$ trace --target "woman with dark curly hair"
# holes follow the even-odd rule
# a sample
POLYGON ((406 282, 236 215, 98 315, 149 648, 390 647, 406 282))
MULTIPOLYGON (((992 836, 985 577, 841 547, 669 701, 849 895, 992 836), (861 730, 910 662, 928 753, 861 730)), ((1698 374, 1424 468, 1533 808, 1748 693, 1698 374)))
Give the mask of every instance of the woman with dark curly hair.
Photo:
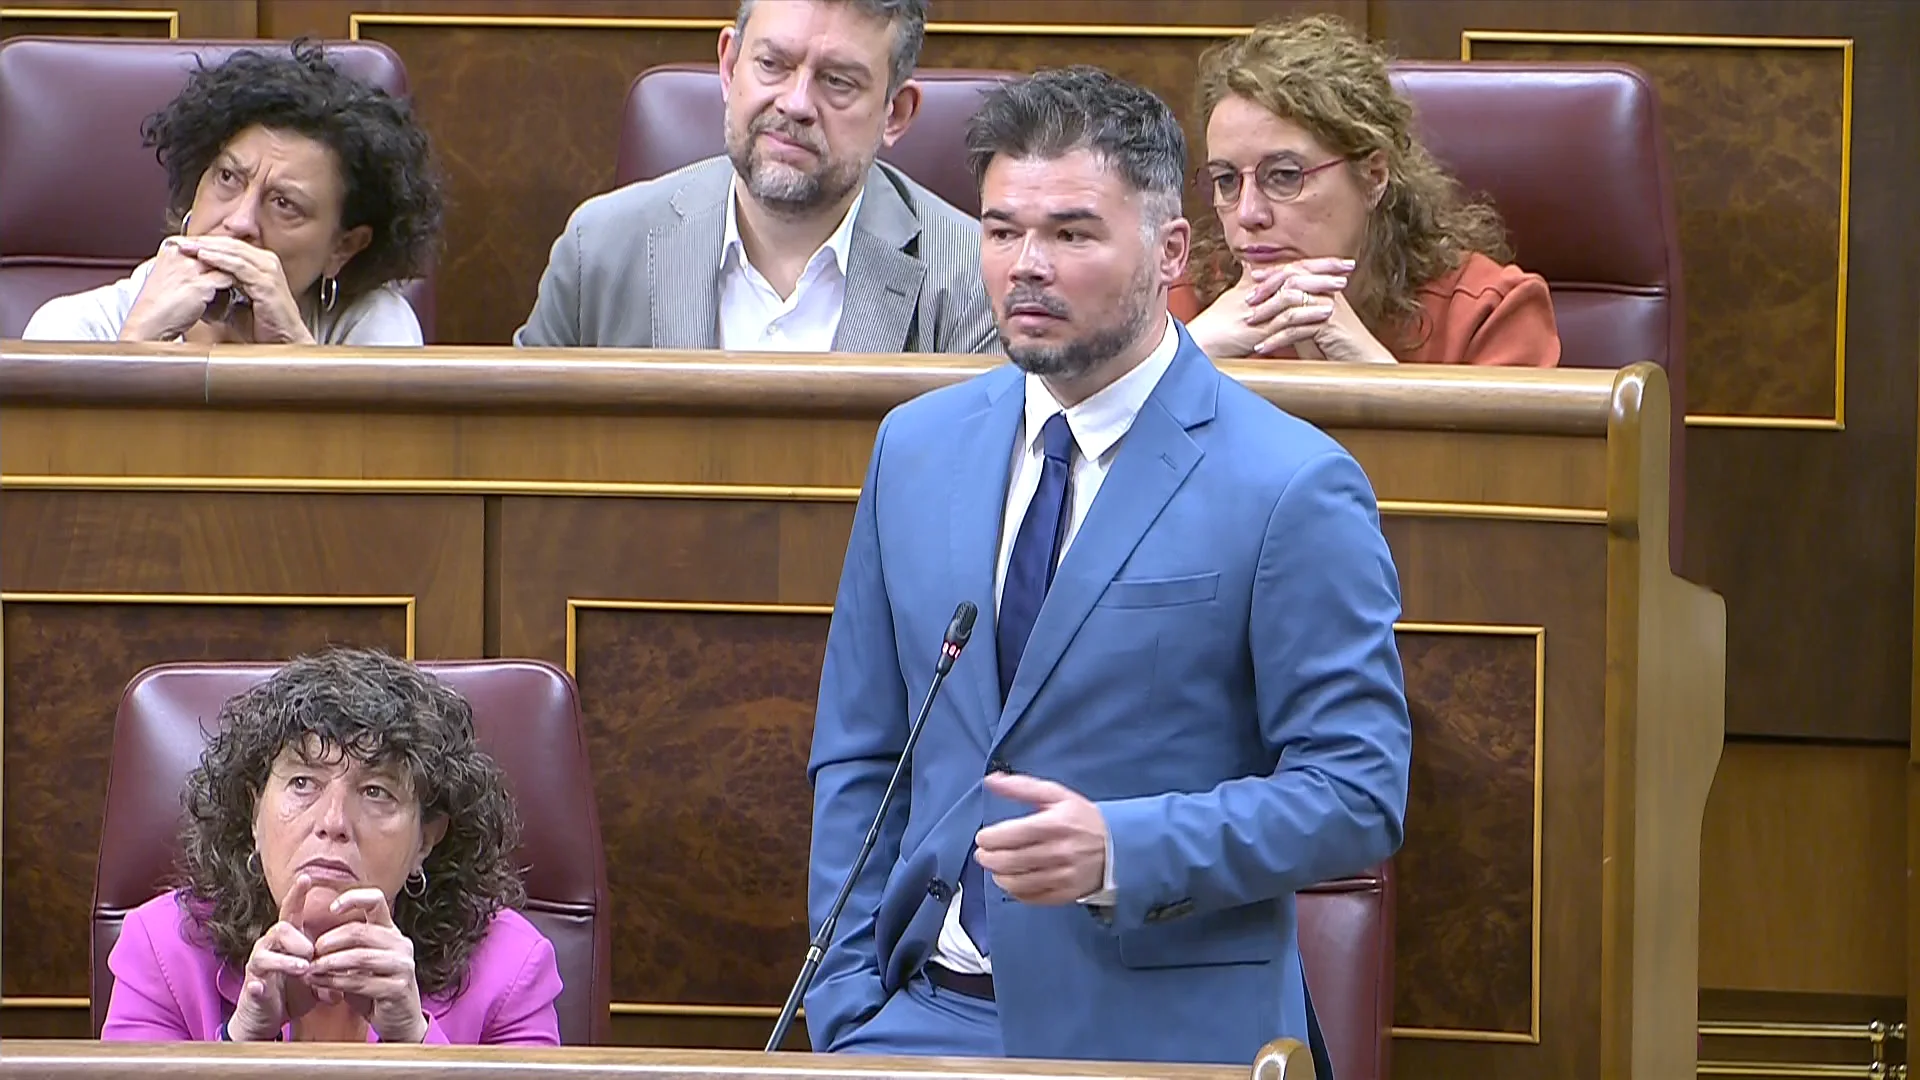
POLYGON ((553 947, 516 909, 525 890, 509 858, 519 842, 518 819, 498 766, 476 747, 471 708, 461 696, 411 664, 374 651, 339 649, 291 661, 264 683, 229 700, 186 790, 181 885, 130 912, 108 962, 115 979, 102 1038, 141 1041, 309 1041, 558 1044, 556 999, 562 987, 553 947))
POLYGON ((1206 123, 1206 162, 1198 177, 1216 209, 1219 228, 1200 235, 1191 273, 1195 288, 1177 286, 1169 305, 1210 357, 1320 360, 1555 367, 1561 350, 1545 280, 1510 264, 1503 228, 1492 207, 1468 200, 1412 134, 1413 106, 1392 84, 1386 55, 1332 17, 1312 16, 1268 24, 1209 50, 1201 59, 1197 106, 1206 123))
POLYGON ((237 52, 219 65, 196 69, 177 98, 143 124, 142 135, 168 173, 170 230, 155 255, 118 283, 50 300, 35 313, 24 332, 26 339, 73 341, 175 341, 402 346, 423 344, 418 319, 394 283, 422 275, 439 236, 444 205, 428 141, 406 103, 338 71, 317 46, 301 41, 289 53, 237 52))

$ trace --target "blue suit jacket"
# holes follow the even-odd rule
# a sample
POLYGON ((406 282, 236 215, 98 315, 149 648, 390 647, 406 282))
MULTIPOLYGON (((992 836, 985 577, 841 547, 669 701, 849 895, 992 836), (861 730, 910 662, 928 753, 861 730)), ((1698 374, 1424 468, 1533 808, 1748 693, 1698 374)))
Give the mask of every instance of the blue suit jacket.
POLYGON ((912 761, 910 790, 896 803, 804 1004, 814 1046, 832 1050, 929 958, 976 830, 1029 810, 986 794, 980 780, 993 766, 1058 781, 1099 803, 1111 834, 1117 901, 1112 910, 1019 904, 986 879, 997 1003, 1009 1056, 1247 1063, 1270 1038, 1307 1036, 1294 892, 1384 861, 1401 843, 1412 736, 1392 626, 1400 611, 1398 583, 1367 478, 1335 441, 1220 374, 1182 329, 1179 353, 1126 436, 1044 602, 1004 708, 999 697, 993 626, 995 560, 1025 377, 1011 365, 903 404, 882 421, 859 502, 829 635, 809 773, 815 790, 809 908, 816 931, 863 839, 931 675, 946 624, 959 600, 978 604, 981 621, 936 704, 912 761))

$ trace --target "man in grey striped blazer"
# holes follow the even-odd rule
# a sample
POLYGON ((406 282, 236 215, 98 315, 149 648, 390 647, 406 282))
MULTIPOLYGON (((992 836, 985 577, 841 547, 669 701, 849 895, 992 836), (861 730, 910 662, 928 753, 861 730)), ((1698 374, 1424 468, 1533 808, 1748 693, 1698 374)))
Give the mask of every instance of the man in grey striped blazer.
POLYGON ((727 153, 590 199, 577 208, 555 245, 533 311, 513 339, 520 346, 762 350, 792 352, 984 352, 997 348, 998 336, 979 273, 979 223, 876 156, 905 132, 919 106, 920 90, 910 81, 924 37, 927 0, 742 0, 736 24, 721 30, 719 45, 727 153))

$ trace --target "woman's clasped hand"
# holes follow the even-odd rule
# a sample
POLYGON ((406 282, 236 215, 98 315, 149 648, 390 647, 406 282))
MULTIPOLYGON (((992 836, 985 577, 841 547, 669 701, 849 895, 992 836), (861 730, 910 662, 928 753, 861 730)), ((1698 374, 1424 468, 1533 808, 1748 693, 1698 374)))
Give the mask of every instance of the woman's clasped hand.
POLYGON ((227 1032, 233 1041, 272 1041, 290 1025, 295 1041, 360 1041, 369 1028, 384 1042, 421 1042, 427 1027, 415 974, 413 944, 395 926, 384 895, 378 888, 355 888, 336 894, 302 873, 280 906, 279 919, 256 942, 245 967, 245 981, 227 1032), (346 1005, 345 1010, 315 1011, 318 1005, 346 1005))

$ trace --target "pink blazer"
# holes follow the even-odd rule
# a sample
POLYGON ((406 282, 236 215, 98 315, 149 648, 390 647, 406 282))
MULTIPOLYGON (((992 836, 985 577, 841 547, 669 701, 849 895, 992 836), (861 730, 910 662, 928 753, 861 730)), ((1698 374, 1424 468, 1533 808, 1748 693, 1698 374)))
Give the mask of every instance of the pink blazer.
MULTIPOLYGON (((239 974, 221 963, 210 948, 191 941, 176 894, 168 892, 129 912, 107 962, 115 980, 101 1037, 106 1040, 149 1041, 215 1041, 236 1004, 241 982, 239 974)), ((556 1001, 562 987, 552 944, 519 913, 505 909, 494 916, 487 933, 471 958, 465 991, 453 999, 424 998, 428 1024, 425 1042, 432 1044, 492 1044, 559 1045, 556 1001)))

